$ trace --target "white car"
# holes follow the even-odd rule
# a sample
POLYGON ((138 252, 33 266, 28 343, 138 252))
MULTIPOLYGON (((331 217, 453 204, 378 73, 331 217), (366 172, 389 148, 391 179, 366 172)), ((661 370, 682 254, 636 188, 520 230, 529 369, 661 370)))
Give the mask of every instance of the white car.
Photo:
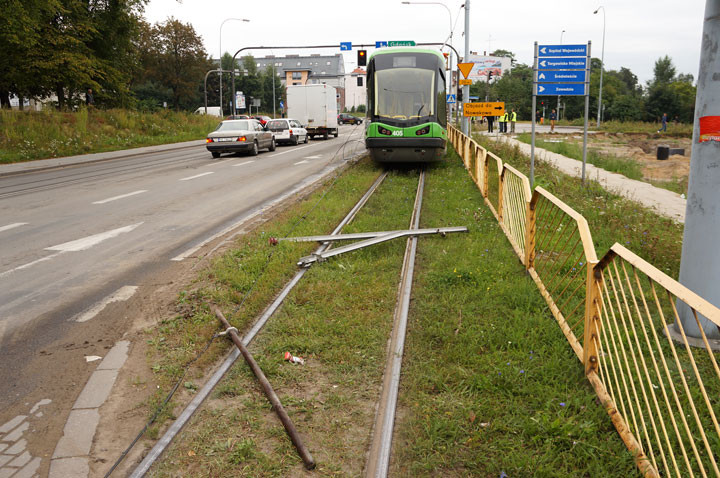
POLYGON ((270 131, 273 133, 276 144, 287 143, 296 145, 301 142, 306 143, 308 142, 308 137, 307 130, 301 125, 299 121, 292 119, 274 119, 267 121, 265 128, 270 131))

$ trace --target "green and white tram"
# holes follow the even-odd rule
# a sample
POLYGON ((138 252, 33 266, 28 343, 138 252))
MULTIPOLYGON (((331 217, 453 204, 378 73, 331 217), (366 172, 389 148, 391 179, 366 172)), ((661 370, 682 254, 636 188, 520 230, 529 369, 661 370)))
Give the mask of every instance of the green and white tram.
POLYGON ((375 162, 433 162, 441 160, 445 152, 447 137, 447 112, 446 108, 444 58, 439 52, 429 49, 407 48, 387 48, 376 51, 369 59, 367 73, 368 115, 369 121, 366 131, 366 146, 375 162))

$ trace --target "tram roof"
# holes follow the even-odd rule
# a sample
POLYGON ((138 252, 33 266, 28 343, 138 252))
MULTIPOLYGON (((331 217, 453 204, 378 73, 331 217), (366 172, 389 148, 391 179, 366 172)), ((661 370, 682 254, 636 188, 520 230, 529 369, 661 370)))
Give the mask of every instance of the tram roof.
POLYGON ((443 60, 443 56, 439 51, 428 48, 420 47, 390 47, 388 48, 382 48, 375 51, 370 55, 369 59, 372 59, 374 56, 379 55, 397 53, 427 53, 436 55, 439 59, 443 60))

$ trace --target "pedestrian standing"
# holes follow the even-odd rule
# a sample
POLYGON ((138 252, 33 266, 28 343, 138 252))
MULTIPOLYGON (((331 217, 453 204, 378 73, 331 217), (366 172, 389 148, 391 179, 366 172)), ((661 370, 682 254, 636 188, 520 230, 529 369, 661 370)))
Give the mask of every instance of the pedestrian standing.
POLYGON ((550 116, 551 128, 550 132, 553 133, 554 133, 554 129, 556 120, 557 120, 557 116, 555 110, 556 109, 552 109, 550 116))
POLYGON ((502 113, 504 114, 500 115, 498 120, 499 122, 499 132, 501 133, 505 133, 506 124, 507 120, 507 113, 502 113))
POLYGON ((536 114, 535 116, 536 122, 537 124, 541 124, 540 110, 536 110, 536 114))
POLYGON ((515 133, 515 128, 517 117, 517 113, 516 113, 513 108, 510 115, 511 129, 511 133, 515 133))
POLYGON ((92 91, 93 90, 89 88, 87 89, 86 98, 86 105, 89 106, 93 105, 94 103, 94 99, 92 91))
POLYGON ((663 115, 661 119, 661 128, 657 131, 658 133, 662 132, 666 132, 667 128, 667 113, 663 113, 663 115))
POLYGON ((488 129, 488 133, 493 133, 493 130, 494 116, 489 116, 487 117, 488 129))

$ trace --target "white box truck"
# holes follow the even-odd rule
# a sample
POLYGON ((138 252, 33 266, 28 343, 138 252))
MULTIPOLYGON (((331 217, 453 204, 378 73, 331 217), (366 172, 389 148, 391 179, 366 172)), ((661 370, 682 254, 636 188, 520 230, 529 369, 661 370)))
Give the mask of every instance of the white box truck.
POLYGON ((313 84, 309 85, 287 86, 287 100, 288 118, 295 119, 306 127, 309 137, 321 136, 326 140, 331 133, 334 137, 338 137, 337 108, 337 93, 334 87, 323 84, 313 84))

